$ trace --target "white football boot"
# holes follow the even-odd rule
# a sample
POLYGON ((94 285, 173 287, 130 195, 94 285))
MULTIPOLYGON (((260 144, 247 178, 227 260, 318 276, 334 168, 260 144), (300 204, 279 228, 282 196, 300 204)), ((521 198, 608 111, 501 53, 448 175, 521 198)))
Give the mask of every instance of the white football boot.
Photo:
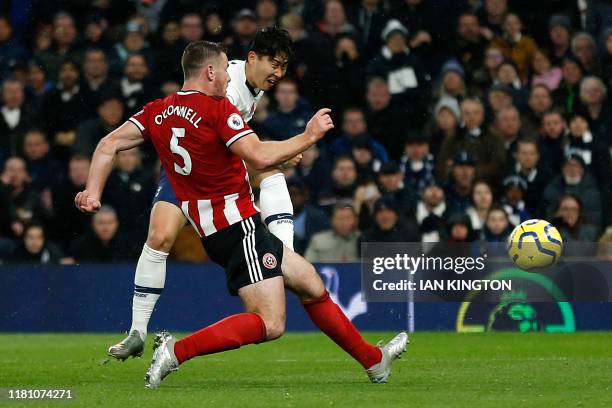
POLYGON ((369 368, 366 371, 370 379, 374 383, 386 383, 391 374, 391 364, 397 359, 401 358, 401 354, 406 351, 407 345, 409 342, 408 336, 406 332, 401 332, 386 344, 382 340, 377 344, 380 350, 381 350, 382 358, 380 362, 369 368))
POLYGON ((146 387, 149 388, 156 388, 164 378, 172 372, 177 371, 179 367, 179 363, 174 353, 174 346, 176 341, 170 333, 163 331, 156 334, 154 341, 153 348, 154 351, 150 367, 145 375, 146 387))

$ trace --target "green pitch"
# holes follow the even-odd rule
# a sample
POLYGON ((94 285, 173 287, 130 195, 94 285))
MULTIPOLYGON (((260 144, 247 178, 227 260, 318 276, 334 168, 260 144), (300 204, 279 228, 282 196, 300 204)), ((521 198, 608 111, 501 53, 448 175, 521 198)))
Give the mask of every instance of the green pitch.
MULTIPOLYGON (((164 381, 159 389, 145 390, 143 379, 151 354, 149 337, 145 358, 128 360, 124 363, 109 360, 104 356, 107 346, 120 339, 121 335, 88 335, 76 334, 24 335, 0 334, 0 387, 37 388, 74 388, 75 398, 71 403, 49 402, 33 402, 21 405, 32 406, 173 407, 328 407, 527 407, 612 407, 612 333, 538 334, 491 333, 487 334, 418 333, 411 336, 412 343, 402 359, 396 363, 390 382, 385 385, 372 385, 361 368, 321 334, 289 334, 277 341, 217 355, 197 358, 187 363, 164 381)), ((389 339, 393 334, 368 333, 368 340, 389 339)), ((15 405, 0 400, 0 407, 15 405)))

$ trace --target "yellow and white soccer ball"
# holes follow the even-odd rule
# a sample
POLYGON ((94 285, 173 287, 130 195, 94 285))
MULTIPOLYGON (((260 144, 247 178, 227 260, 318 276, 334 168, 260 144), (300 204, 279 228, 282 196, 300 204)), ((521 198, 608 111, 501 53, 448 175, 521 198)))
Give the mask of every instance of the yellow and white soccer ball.
POLYGON ((510 235, 507 243, 508 255, 519 268, 528 271, 534 271, 554 265, 560 259, 563 249, 563 242, 559 232, 554 226, 545 220, 532 219, 523 222, 514 229, 510 235))

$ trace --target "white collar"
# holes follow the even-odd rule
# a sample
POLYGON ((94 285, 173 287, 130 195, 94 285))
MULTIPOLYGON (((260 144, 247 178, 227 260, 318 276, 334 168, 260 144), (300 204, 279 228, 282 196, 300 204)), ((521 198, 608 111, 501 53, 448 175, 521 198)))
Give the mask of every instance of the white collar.
POLYGON ((529 171, 529 173, 525 176, 519 163, 517 162, 515 165, 515 169, 517 174, 524 178, 529 182, 533 182, 533 181, 537 175, 538 172, 537 167, 535 167, 529 171))

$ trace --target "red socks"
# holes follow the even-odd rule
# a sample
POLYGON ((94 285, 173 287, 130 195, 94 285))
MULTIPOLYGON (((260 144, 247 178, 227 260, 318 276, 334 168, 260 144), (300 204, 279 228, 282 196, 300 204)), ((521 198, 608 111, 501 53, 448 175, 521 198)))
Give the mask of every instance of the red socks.
POLYGON ((202 329, 176 342, 174 348, 175 355, 179 363, 183 362, 197 356, 215 353, 227 350, 236 349, 244 345, 263 342, 266 338, 266 329, 265 324, 261 317, 255 313, 240 313, 228 317, 202 329))
POLYGON ((315 325, 356 360, 366 369, 380 362, 382 357, 380 349, 366 342, 356 328, 335 303, 331 299, 328 292, 326 290, 324 294, 321 298, 315 300, 303 302, 304 308, 315 325))

